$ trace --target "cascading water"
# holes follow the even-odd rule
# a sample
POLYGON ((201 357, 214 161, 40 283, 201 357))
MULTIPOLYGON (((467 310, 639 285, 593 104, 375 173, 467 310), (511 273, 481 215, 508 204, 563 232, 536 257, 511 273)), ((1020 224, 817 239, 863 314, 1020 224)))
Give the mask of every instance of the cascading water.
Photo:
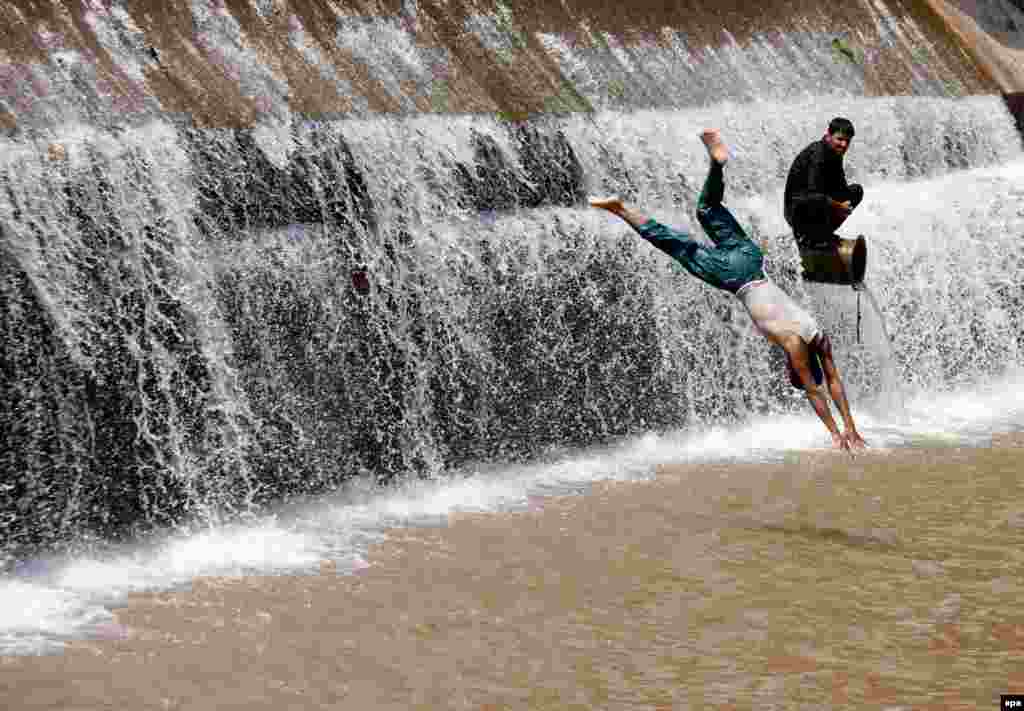
POLYGON ((133 7, 87 2, 76 25, 70 10, 0 6, 7 24, 32 37, 39 54, 0 66, 0 126, 18 125, 0 144, 2 332, 0 531, 17 576, 0 585, 0 650, 28 648, 109 618, 101 603, 128 590, 176 583, 205 572, 301 569, 324 557, 354 561, 384 524, 519 501, 525 490, 563 490, 600 477, 639 476, 674 456, 721 456, 813 446, 821 434, 780 376, 781 364, 730 299, 701 285, 606 215, 580 207, 586 192, 618 192, 669 223, 689 224, 706 161, 695 132, 720 125, 734 148, 726 200, 768 252, 773 276, 811 304, 833 335, 849 389, 875 443, 901 440, 900 417, 922 418, 913 398, 993 378, 1020 364, 1019 198, 1020 142, 999 99, 968 96, 983 90, 934 32, 900 3, 871 2, 846 19, 857 33, 823 33, 820 10, 803 10, 786 31, 753 32, 680 5, 682 18, 649 18, 641 32, 620 34, 618 21, 562 3, 553 20, 506 7, 441 6, 407 1, 390 17, 338 10, 344 3, 193 3, 167 8, 157 21, 133 7), (847 170, 868 187, 868 198, 845 229, 869 236, 869 287, 879 302, 856 341, 852 290, 800 284, 779 194, 789 159, 837 113, 853 117, 859 130, 847 170), (291 498, 332 490, 342 481, 357 489, 317 510, 236 530, 228 524, 145 548, 45 562, 25 555, 25 548, 113 539, 184 522, 226 523, 291 498), (532 467, 508 465, 548 452, 651 431, 683 431, 682 440, 640 438, 626 448, 532 467), (476 472, 464 481, 414 479, 463 466, 476 472), (374 481, 406 481, 404 493, 377 498, 374 481), (706 428, 722 422, 740 428, 730 435, 706 428), (865 98, 862 94, 909 93, 901 98, 865 98), (731 30, 712 41, 707 26, 731 30))
POLYGON ((208 501, 208 487, 247 476, 244 462, 232 458, 245 439, 245 399, 238 396, 227 361, 223 325, 211 313, 210 281, 197 251, 188 211, 192 194, 185 157, 169 127, 153 126, 139 133, 81 135, 81 149, 60 165, 50 164, 23 144, 9 143, 4 149, 3 241, 5 482, 5 538, 8 543, 55 538, 90 530, 101 532, 147 522, 170 522, 208 501))
MULTIPOLYGON (((807 415, 806 406, 782 378, 781 356, 756 335, 735 301, 699 283, 606 214, 583 207, 585 194, 616 192, 668 224, 689 225, 707 161, 697 131, 720 126, 733 149, 725 201, 766 249, 772 277, 811 306, 831 334, 854 405, 881 432, 897 427, 904 402, 998 377, 1021 364, 1020 139, 1000 98, 984 95, 932 31, 899 3, 864 5, 864 33, 839 37, 816 31, 819 15, 804 15, 791 32, 763 32, 704 46, 697 18, 691 35, 658 23, 628 39, 579 16, 559 18, 577 31, 555 31, 552 20, 521 17, 507 7, 451 10, 452 19, 428 3, 404 3, 394 17, 284 11, 277 3, 191 3, 154 30, 127 9, 88 10, 76 30, 96 33, 92 50, 72 49, 67 35, 37 29, 45 61, 0 67, 21 88, 16 100, 0 99, 0 121, 17 114, 26 124, 0 140, 0 304, 4 312, 0 359, 0 532, 11 568, 23 565, 26 549, 121 538, 177 524, 228 522, 350 482, 414 481, 447 471, 543 459, 546 454, 630 436, 807 415), (795 246, 782 219, 781 190, 790 161, 836 114, 851 117, 858 127, 846 172, 867 187, 867 198, 842 231, 867 235, 870 295, 858 342, 852 289, 801 283, 795 246), (193 34, 186 57, 205 51, 225 72, 197 65, 185 82, 170 28, 188 20, 193 34), (209 128, 174 109, 203 83, 222 93, 196 111, 246 128, 209 128), (482 51, 501 70, 488 88, 476 60, 482 51), (910 95, 871 97, 892 75, 910 95), (318 100, 316 118, 288 108, 318 100), (312 82, 295 67, 300 63, 317 68, 312 82), (112 65, 127 84, 103 78, 112 65)), ((805 440, 767 425, 745 430, 714 451, 811 446, 822 433, 804 422, 805 440)), ((631 468, 612 458, 585 461, 590 477, 631 468)), ((302 541, 299 565, 333 545, 302 541)), ((369 526, 389 516, 355 507, 350 514, 369 526)), ((267 549, 286 550, 295 541, 273 529, 267 549)), ((203 569, 157 557, 180 577, 203 569)), ((0 4, 7 15, 31 25, 24 12, 0 4)))
POLYGON ((532 457, 553 446, 579 445, 632 433, 747 417, 793 407, 773 354, 733 302, 699 284, 605 215, 579 207, 586 192, 617 192, 667 222, 688 225, 706 162, 695 133, 704 125, 721 125, 734 147, 726 200, 767 250, 775 278, 812 303, 837 339, 840 362, 858 401, 895 385, 936 390, 996 373, 1019 360, 1019 287, 1012 276, 1021 256, 1012 166, 943 174, 952 166, 1004 165, 1019 156, 1019 141, 998 99, 832 99, 827 112, 857 116, 859 132, 847 170, 868 185, 868 199, 845 229, 869 236, 869 283, 893 332, 894 362, 868 317, 862 345, 855 342, 853 291, 798 283, 795 250, 780 218, 778 186, 788 160, 828 119, 815 105, 760 103, 756 113, 727 105, 705 109, 576 115, 522 125, 481 117, 385 119, 296 124, 286 135, 147 126, 113 136, 99 132, 62 137, 67 157, 49 158, 36 144, 11 141, 4 155, 4 266, 7 452, 6 540, 45 540, 216 515, 328 487, 356 473, 378 478, 437 471, 463 461, 532 457))

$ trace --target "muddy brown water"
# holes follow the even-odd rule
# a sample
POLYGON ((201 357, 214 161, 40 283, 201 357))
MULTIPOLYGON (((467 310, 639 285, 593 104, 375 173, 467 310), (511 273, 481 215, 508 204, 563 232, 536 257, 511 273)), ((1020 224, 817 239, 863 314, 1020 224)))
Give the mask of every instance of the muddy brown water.
POLYGON ((184 590, 133 595, 117 613, 109 638, 75 642, 59 655, 3 658, 0 664, 0 709, 124 710, 323 709, 810 709, 815 708, 996 709, 1000 693, 1024 693, 1024 436, 1006 434, 979 448, 940 447, 874 451, 853 459, 830 452, 804 452, 770 464, 664 465, 650 481, 600 484, 584 495, 538 500, 525 511, 453 516, 444 527, 397 529, 371 551, 369 567, 353 575, 339 573, 325 561, 319 575, 199 579, 184 590))

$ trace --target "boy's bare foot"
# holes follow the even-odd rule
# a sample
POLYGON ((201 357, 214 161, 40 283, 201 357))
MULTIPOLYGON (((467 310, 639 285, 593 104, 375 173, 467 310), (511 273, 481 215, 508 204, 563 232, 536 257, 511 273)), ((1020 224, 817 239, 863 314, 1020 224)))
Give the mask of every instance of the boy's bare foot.
POLYGON ((620 197, 616 196, 596 197, 598 196, 588 196, 588 203, 593 207, 604 209, 614 212, 621 211, 624 206, 620 197))
POLYGON ((633 207, 627 207, 619 196, 614 195, 604 197, 592 196, 588 196, 588 201, 589 205, 606 210, 626 221, 630 225, 639 231, 650 219, 648 216, 633 207))
POLYGON ((722 141, 719 129, 706 129, 700 133, 701 140, 705 144, 710 158, 714 161, 724 165, 729 159, 728 146, 722 141))
POLYGON ((48 156, 51 161, 63 161, 67 156, 67 152, 65 146, 59 142, 55 142, 48 145, 48 156))

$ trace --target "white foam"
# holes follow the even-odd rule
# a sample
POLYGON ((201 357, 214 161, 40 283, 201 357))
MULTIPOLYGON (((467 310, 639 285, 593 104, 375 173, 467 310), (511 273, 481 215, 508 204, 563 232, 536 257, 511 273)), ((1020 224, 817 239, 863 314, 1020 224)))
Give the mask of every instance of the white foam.
POLYGON ((8 654, 36 653, 60 648, 60 639, 84 630, 97 623, 110 620, 113 616, 107 608, 89 601, 88 597, 72 591, 43 586, 17 580, 0 581, 0 653, 8 654))
MULTIPOLYGON (((789 416, 757 418, 737 426, 645 435, 608 447, 567 454, 534 465, 461 472, 452 476, 410 481, 384 490, 357 482, 299 510, 257 522, 168 538, 162 545, 60 564, 41 561, 27 567, 27 575, 0 580, 0 654, 38 653, 59 649, 64 639, 94 632, 112 619, 110 609, 131 592, 174 588, 200 576, 235 576, 310 571, 324 558, 336 560, 342 572, 364 567, 368 545, 384 537, 387 527, 444 524, 450 514, 462 512, 494 512, 522 507, 531 497, 582 492, 597 481, 651 478, 660 463, 777 460, 787 454, 830 447, 828 434, 808 409, 789 416)), ((992 432, 1024 429, 1024 372, 1011 372, 1005 379, 955 392, 921 393, 908 399, 903 408, 885 415, 856 412, 861 432, 874 448, 887 448, 916 442, 983 443, 992 432)))

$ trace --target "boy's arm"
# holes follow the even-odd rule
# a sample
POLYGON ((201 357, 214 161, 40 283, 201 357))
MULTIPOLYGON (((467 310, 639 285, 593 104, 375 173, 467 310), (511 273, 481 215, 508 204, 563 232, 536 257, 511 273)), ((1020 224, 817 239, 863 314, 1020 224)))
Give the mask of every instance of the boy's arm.
POLYGON ((834 361, 831 343, 827 335, 822 335, 815 341, 816 349, 820 359, 824 376, 832 398, 843 419, 847 438, 851 446, 862 447, 867 446, 857 429, 849 405, 845 390, 834 361))
POLYGON ((794 335, 784 345, 792 366, 802 385, 807 398, 815 412, 831 434, 833 443, 836 447, 848 450, 849 445, 835 423, 826 398, 817 385, 811 372, 809 360, 810 355, 808 347, 799 337, 794 335))

